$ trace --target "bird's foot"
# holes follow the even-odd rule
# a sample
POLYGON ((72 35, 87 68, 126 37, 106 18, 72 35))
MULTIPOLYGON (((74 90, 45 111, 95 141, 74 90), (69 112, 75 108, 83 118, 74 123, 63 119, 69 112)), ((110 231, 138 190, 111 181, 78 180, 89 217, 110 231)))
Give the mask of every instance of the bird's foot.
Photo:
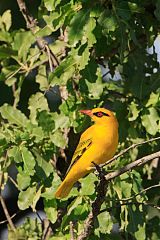
POLYGON ((106 173, 104 169, 94 162, 92 160, 93 165, 94 164, 96 171, 97 169, 99 179, 101 180, 105 178, 105 175, 106 173))

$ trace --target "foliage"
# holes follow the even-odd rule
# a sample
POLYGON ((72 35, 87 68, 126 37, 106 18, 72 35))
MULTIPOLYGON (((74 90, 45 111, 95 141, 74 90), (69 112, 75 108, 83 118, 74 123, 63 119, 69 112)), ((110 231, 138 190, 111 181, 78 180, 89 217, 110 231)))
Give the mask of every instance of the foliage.
MULTIPOLYGON (((63 201, 54 199, 54 193, 61 181, 57 173, 65 171, 66 167, 64 159, 64 154, 68 165, 75 146, 75 137, 90 124, 87 119, 83 118, 78 112, 79 109, 108 105, 112 107, 116 113, 119 123, 120 142, 118 152, 134 143, 140 142, 158 135, 160 131, 160 77, 159 64, 154 42, 158 35, 160 20, 159 13, 160 1, 124 1, 120 0, 102 1, 64 1, 42 0, 34 13, 38 22, 35 33, 22 26, 15 28, 13 11, 9 9, 3 12, 0 17, 0 63, 1 69, 0 80, 3 85, 7 87, 7 91, 2 95, 8 101, 2 100, 0 110, 1 117, 0 134, 0 171, 7 177, 9 165, 13 164, 17 167, 18 205, 19 209, 24 210, 30 207, 35 211, 37 202, 42 197, 47 218, 54 224, 56 221, 59 208, 67 208, 67 214, 63 217, 61 225, 50 239, 70 239, 70 221, 74 221, 74 229, 76 234, 80 234, 83 228, 84 222, 90 211, 92 201, 96 196, 95 189, 98 179, 95 174, 91 174, 85 178, 80 180, 81 185, 80 192, 73 188, 68 198, 63 201), (61 63, 51 73, 48 62, 48 57, 44 51, 40 51, 36 44, 37 37, 45 37, 49 43, 49 47, 61 63), (57 169, 52 165, 56 157, 58 162, 57 169), (72 196, 76 197, 68 203, 67 199, 72 196), (117 72, 120 76, 116 80, 117 72), (146 51, 152 47, 152 51, 146 51), (9 99, 6 97, 9 91, 9 99)), ((159 179, 154 176, 159 169, 151 164, 122 175, 109 184, 106 199, 96 220, 94 231, 90 239, 111 239, 122 236, 126 239, 160 239, 159 224, 160 213, 152 214, 151 208, 146 206, 142 202, 159 203, 159 195, 156 187, 152 194, 148 191, 133 198, 131 202, 126 200, 125 204, 120 207, 121 199, 127 199, 137 194, 147 186, 158 183, 159 179), (118 230, 114 232, 115 224, 118 224, 118 230)), ((156 151, 159 143, 154 142, 132 150, 107 169, 114 170, 140 157, 156 151)), ((39 239, 43 231, 36 221, 30 219, 17 230, 17 238, 27 232, 29 239, 39 239), (34 226, 29 231, 30 226, 34 226), (37 233, 37 237, 32 235, 37 233)), ((6 177, 2 185, 3 189, 8 181, 6 177)), ((8 239, 13 239, 11 231, 8 239)))

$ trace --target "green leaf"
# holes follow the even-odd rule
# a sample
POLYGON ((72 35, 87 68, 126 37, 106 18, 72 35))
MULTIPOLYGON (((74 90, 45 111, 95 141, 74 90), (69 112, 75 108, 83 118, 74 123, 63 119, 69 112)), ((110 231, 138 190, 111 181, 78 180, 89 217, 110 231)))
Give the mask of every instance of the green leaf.
POLYGON ((16 83, 17 79, 13 77, 12 78, 8 78, 5 82, 6 85, 10 87, 11 86, 12 86, 16 83))
POLYGON ((39 65, 38 74, 36 76, 36 82, 39 83, 40 87, 41 92, 42 91, 47 91, 45 90, 49 89, 49 85, 47 79, 46 71, 46 67, 45 65, 41 65, 40 67, 39 65))
POLYGON ((49 177, 50 173, 54 172, 53 171, 53 167, 51 163, 46 161, 36 150, 33 150, 33 152, 36 157, 37 164, 36 169, 36 174, 39 175, 40 178, 42 178, 45 177, 43 178, 49 177), (38 165, 38 170, 37 168, 38 165))
POLYGON ((154 106, 158 105, 157 104, 160 100, 160 93, 156 93, 152 92, 150 95, 150 97, 146 105, 146 107, 154 106))
POLYGON ((30 134, 30 138, 34 138, 32 137, 36 138, 33 140, 37 143, 38 143, 44 139, 44 132, 41 127, 38 127, 31 124, 28 124, 28 130, 30 134))
POLYGON ((79 82, 80 88, 83 93, 91 98, 93 98, 95 99, 100 97, 103 92, 103 88, 105 85, 103 86, 102 78, 102 74, 100 69, 98 65, 95 63, 93 59, 91 59, 87 66, 86 66, 84 70, 81 71, 82 77, 82 78, 79 82))
POLYGON ((93 32, 96 26, 96 21, 95 19, 90 17, 88 22, 87 23, 84 28, 84 32, 85 32, 84 38, 86 38, 86 41, 88 45, 88 47, 92 47, 96 42, 97 41, 94 33, 93 32))
POLYGON ((17 175, 17 182, 19 189, 19 190, 23 190, 27 188, 30 184, 31 180, 31 177, 27 174, 23 172, 19 173, 17 175))
POLYGON ((36 205, 41 196, 42 187, 44 186, 40 186, 38 190, 34 196, 31 206, 31 207, 34 213, 35 211, 36 213, 36 205))
POLYGON ((113 222, 109 212, 107 212, 107 210, 104 212, 99 214, 98 217, 98 223, 99 225, 98 230, 102 233, 106 233, 104 234, 108 233, 111 233, 111 231, 113 227, 113 222))
POLYGON ((39 111, 37 118, 38 123, 42 128, 44 132, 47 132, 47 134, 53 131, 55 128, 54 116, 52 116, 52 114, 45 110, 40 112, 39 111))
POLYGON ((139 223, 138 228, 139 229, 135 232, 135 236, 137 240, 142 239, 146 239, 146 233, 145 224, 146 226, 145 221, 141 226, 139 223))
POLYGON ((145 9, 142 7, 143 6, 134 2, 130 2, 129 0, 128 5, 132 13, 144 13, 145 9))
MULTIPOLYGON (((6 42, 10 43, 12 40, 12 39, 11 35, 7 32, 2 32, 1 30, 0 35, 0 41, 6 42)), ((14 53, 13 50, 12 51, 9 47, 3 46, 1 46, 2 53, 1 51, 0 55, 1 59, 3 55, 4 57, 5 52, 5 49, 11 50, 9 51, 14 53)), ((9 52, 8 55, 6 51, 6 56, 9 57, 9 52)))
POLYGON ((90 173, 88 176, 80 180, 81 184, 81 188, 80 193, 85 196, 86 195, 93 195, 95 191, 95 186, 94 182, 97 181, 97 178, 94 173, 90 173))
POLYGON ((54 72, 50 74, 49 79, 51 85, 66 85, 67 81, 70 79, 72 79, 75 73, 76 69, 83 70, 88 63, 90 55, 90 50, 87 43, 85 43, 78 48, 76 49, 72 48, 68 56, 65 60, 66 61, 62 61, 60 65, 56 68, 54 72))
POLYGON ((142 124, 145 128, 148 133, 152 135, 155 135, 158 131, 159 133, 160 128, 159 130, 158 122, 160 119, 156 110, 156 109, 151 107, 151 108, 148 109, 148 112, 143 115, 142 114, 141 120, 142 118, 142 124))
POLYGON ((70 234, 65 234, 65 236, 62 235, 58 236, 53 236, 49 239, 52 240, 66 240, 67 239, 68 240, 70 238, 70 234), (67 237, 68 235, 68 239, 67 237))
POLYGON ((117 2, 117 6, 116 7, 117 13, 119 16, 120 17, 125 20, 129 20, 131 17, 131 13, 130 9, 128 5, 128 1, 120 1, 122 2, 117 2))
POLYGON ((63 129, 69 127, 70 123, 69 121, 69 117, 65 116, 62 112, 61 114, 53 113, 52 116, 55 122, 55 131, 59 128, 63 129))
POLYGON ((126 198, 130 197, 131 195, 132 188, 132 184, 127 180, 129 180, 129 176, 128 173, 126 173, 122 174, 119 178, 118 180, 118 177, 113 187, 117 194, 119 199, 126 198))
POLYGON ((35 165, 35 159, 31 152, 24 146, 20 146, 20 148, 23 164, 24 162, 24 172, 30 176, 34 176, 33 175, 35 171, 34 169, 35 165))
POLYGON ((39 37, 45 37, 51 35, 54 30, 53 27, 51 27, 47 25, 42 28, 37 29, 36 34, 35 32, 35 36, 38 38, 39 37))
POLYGON ((0 28, 3 29, 5 25, 5 29, 3 30, 8 31, 10 28, 12 23, 11 14, 11 10, 6 10, 0 18, 0 28))
POLYGON ((41 111, 45 110, 49 111, 47 100, 44 96, 45 95, 39 92, 35 93, 37 94, 31 96, 29 100, 29 105, 28 109, 30 110, 30 117, 31 121, 33 124, 37 124, 36 118, 37 116, 37 112, 41 112, 41 111))
POLYGON ((154 13, 158 21, 160 21, 160 14, 159 16, 160 9, 160 0, 157 0, 156 3, 156 11, 155 9, 154 13))
POLYGON ((72 78, 73 75, 75 71, 76 60, 72 57, 68 56, 64 61, 62 61, 60 65, 56 68, 54 72, 49 75, 49 80, 50 84, 54 86, 55 85, 66 85, 67 81, 71 78, 72 78))
POLYGON ((13 124, 17 124, 15 125, 25 128, 27 124, 29 121, 26 117, 20 110, 16 109, 11 106, 7 105, 9 104, 5 104, 1 107, 0 108, 0 112, 3 118, 9 120, 7 121, 13 124))
POLYGON ((134 102, 132 101, 130 105, 129 106, 129 115, 131 116, 128 117, 129 121, 133 121, 136 120, 139 115, 140 110, 139 112, 138 107, 138 105, 134 102))
POLYGON ((103 30, 102 30, 104 34, 104 35, 108 36, 107 35, 111 30, 113 33, 118 26, 116 19, 114 15, 111 15, 111 12, 108 10, 104 10, 101 14, 98 20, 99 24, 103 27, 103 30))
POLYGON ((42 234, 43 236, 42 229, 42 225, 37 218, 34 218, 26 217, 22 223, 21 221, 21 225, 16 226, 16 230, 14 232, 9 226, 8 231, 8 240, 14 240, 12 239, 18 240, 22 239, 35 240, 42 239, 42 234))
POLYGON ((103 87, 102 80, 101 72, 100 68, 97 68, 97 72, 95 73, 97 77, 96 82, 90 82, 87 80, 86 79, 86 84, 88 88, 89 92, 89 97, 94 98, 99 98, 101 95, 103 91, 103 87))
POLYGON ((82 203, 82 197, 81 196, 77 196, 79 197, 75 198, 74 202, 73 200, 72 202, 69 206, 68 208, 67 215, 69 216, 72 212, 78 205, 82 203))
POLYGON ((9 148, 7 152, 8 156, 11 158, 13 158, 16 163, 18 163, 22 162, 22 158, 21 154, 20 149, 18 146, 14 146, 10 148, 9 148))
POLYGON ((24 210, 30 207, 33 201, 34 197, 36 193, 36 186, 32 187, 30 187, 25 191, 21 191, 18 198, 18 205, 19 209, 24 210))
POLYGON ((74 17, 72 19, 69 30, 68 34, 69 40, 70 45, 71 45, 75 46, 79 40, 81 40, 84 34, 84 31, 83 30, 85 25, 88 23, 89 19, 89 10, 87 9, 85 9, 78 12, 78 13, 74 15, 74 17))
POLYGON ((129 212, 128 210, 129 215, 128 218, 132 221, 129 221, 129 223, 127 227, 127 231, 133 234, 137 240, 141 239, 142 236, 142 239, 146 239, 146 229, 145 216, 143 210, 143 206, 142 208, 137 206, 133 204, 134 205, 128 206, 128 208, 129 212))
POLYGON ((46 186, 45 191, 40 195, 47 200, 52 200, 54 198, 55 194, 56 191, 61 183, 60 177, 55 173, 57 172, 54 172, 54 178, 52 182, 52 186, 51 187, 47 187, 46 186))
POLYGON ((66 139, 64 136, 64 134, 63 134, 59 131, 57 129, 57 131, 50 135, 50 138, 53 143, 58 147, 63 148, 65 148, 66 144, 67 144, 66 139))
POLYGON ((63 51, 64 53, 66 46, 67 48, 67 43, 64 41, 57 40, 55 41, 51 44, 50 43, 50 48, 54 53, 56 56, 62 54, 63 54, 63 51))
POLYGON ((74 210, 74 215, 75 215, 77 219, 78 216, 80 220, 85 220, 89 212, 90 206, 89 207, 87 202, 82 202, 82 204, 79 204, 74 210))
POLYGON ((53 223, 57 220, 57 211, 56 207, 57 209, 57 204, 55 199, 51 199, 53 200, 44 200, 44 208, 46 213, 49 220, 53 223))
POLYGON ((53 0, 55 1, 48 0, 44 0, 44 4, 48 11, 54 11, 56 7, 61 1, 62 0, 53 0))
POLYGON ((88 63, 90 55, 90 52, 87 44, 82 45, 79 49, 78 54, 75 53, 75 57, 77 68, 78 66, 79 71, 85 68, 85 67, 88 63))
MULTIPOLYGON (((68 2, 65 3, 67 4, 62 4, 58 10, 56 13, 56 11, 52 12, 51 16, 48 17, 48 19, 47 24, 49 21, 52 28, 53 26, 54 30, 55 31, 56 31, 60 28, 65 24, 68 24, 69 23, 71 18, 73 17, 74 13, 75 13, 73 7, 74 9, 74 5, 72 3, 68 2), (68 19, 69 17, 69 21, 68 19)), ((45 15, 45 19, 46 21, 46 17, 45 15)))
POLYGON ((26 61, 27 57, 27 55, 31 46, 35 41, 35 37, 33 35, 30 31, 25 31, 27 32, 17 32, 14 37, 13 48, 13 49, 18 51, 18 56, 24 60, 22 61, 26 61))

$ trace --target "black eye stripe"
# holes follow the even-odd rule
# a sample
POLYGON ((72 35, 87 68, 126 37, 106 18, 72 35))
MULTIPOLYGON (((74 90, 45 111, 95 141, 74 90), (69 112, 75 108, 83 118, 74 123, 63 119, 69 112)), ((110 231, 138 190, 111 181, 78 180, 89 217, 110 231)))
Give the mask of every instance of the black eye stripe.
POLYGON ((96 112, 92 114, 96 116, 98 117, 107 116, 110 116, 108 114, 100 111, 101 112, 96 112))

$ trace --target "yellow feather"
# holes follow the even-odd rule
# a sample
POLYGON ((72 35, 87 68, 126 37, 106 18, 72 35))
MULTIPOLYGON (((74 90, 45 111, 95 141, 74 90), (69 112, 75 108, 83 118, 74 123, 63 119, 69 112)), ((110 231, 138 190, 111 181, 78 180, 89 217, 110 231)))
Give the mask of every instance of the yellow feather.
POLYGON ((82 135, 79 143, 74 154, 72 159, 71 164, 67 172, 67 174, 64 180, 59 187, 55 194, 55 198, 63 198, 67 196, 72 188, 75 182, 77 182, 80 178, 84 177, 87 173, 91 172, 94 166, 92 162, 99 164, 97 165, 104 163, 111 158, 112 158, 116 151, 118 143, 118 123, 116 118, 112 112, 106 109, 102 108, 96 108, 92 110, 82 111, 83 112, 91 117, 95 124, 88 128, 82 135))

